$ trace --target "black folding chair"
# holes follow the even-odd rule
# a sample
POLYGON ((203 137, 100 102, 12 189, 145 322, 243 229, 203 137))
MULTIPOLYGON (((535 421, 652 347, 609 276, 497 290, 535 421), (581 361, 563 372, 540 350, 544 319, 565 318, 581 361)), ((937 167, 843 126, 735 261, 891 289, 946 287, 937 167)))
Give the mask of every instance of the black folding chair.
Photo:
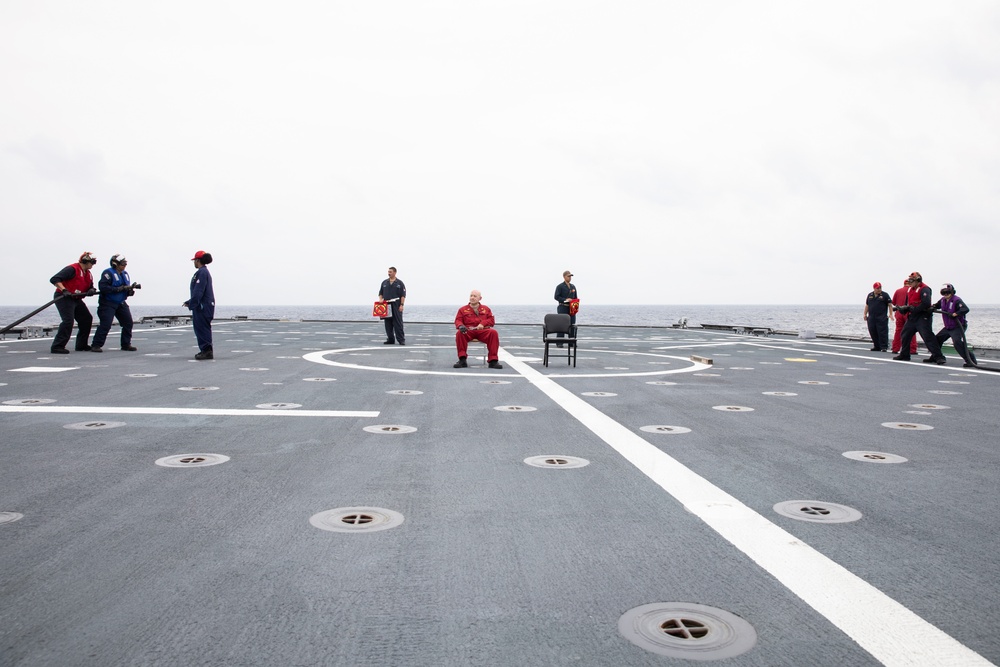
POLYGON ((576 327, 571 324, 571 316, 567 314, 546 314, 544 318, 543 331, 543 340, 544 346, 543 365, 547 367, 549 358, 549 345, 566 345, 567 365, 571 362, 574 368, 576 367, 577 349, 577 334, 576 327), (561 338, 555 334, 565 334, 561 338))

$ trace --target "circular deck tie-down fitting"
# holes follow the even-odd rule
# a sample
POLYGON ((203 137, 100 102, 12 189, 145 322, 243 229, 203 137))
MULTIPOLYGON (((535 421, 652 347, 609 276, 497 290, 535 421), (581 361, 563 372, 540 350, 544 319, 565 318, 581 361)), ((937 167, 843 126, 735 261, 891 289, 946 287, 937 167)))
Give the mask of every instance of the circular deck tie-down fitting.
POLYGON ((631 609, 621 616, 618 623, 619 633, 627 640, 639 647, 656 654, 676 658, 699 661, 720 660, 737 656, 753 648, 757 641, 756 631, 747 621, 725 610, 694 603, 653 603, 631 609))
POLYGON ((895 422, 885 422, 880 425, 888 428, 902 430, 920 431, 933 430, 934 427, 929 425, 913 423, 895 422))
POLYGON ((640 428, 641 431, 650 433, 663 434, 683 434, 690 433, 691 429, 686 427, 669 425, 648 425, 640 428))
POLYGON ((395 425, 387 424, 385 425, 375 425, 367 426, 362 429, 366 432, 380 434, 403 434, 417 432, 417 427, 402 425, 395 425))
POLYGON ((87 422, 83 422, 67 424, 62 427, 71 430, 99 430, 117 428, 127 425, 125 422, 104 421, 91 421, 87 422))
POLYGON ((778 503, 773 506, 774 511, 783 516, 799 520, 818 523, 843 523, 856 521, 864 516, 858 510, 839 504, 815 500, 792 500, 778 503))
POLYGON ((849 451, 842 454, 845 457, 854 460, 877 463, 903 463, 909 460, 904 457, 888 453, 867 451, 849 451))
POLYGON ((12 523, 19 520, 23 518, 23 514, 15 512, 3 511, 0 514, 0 525, 8 523, 12 523))
POLYGON ((542 455, 525 458, 523 462, 530 466, 545 468, 557 468, 564 469, 585 467, 590 464, 589 460, 578 457, 559 455, 542 455))
POLYGON ((194 453, 190 454, 176 455, 163 457, 155 461, 155 464, 164 467, 178 467, 182 468, 205 467, 224 463, 230 460, 230 456, 208 453, 194 453))
POLYGON ((356 506, 331 509, 313 515, 309 520, 310 524, 319 529, 334 532, 347 532, 352 533, 375 532, 396 527, 402 524, 404 520, 403 515, 398 512, 388 509, 373 507, 356 506))

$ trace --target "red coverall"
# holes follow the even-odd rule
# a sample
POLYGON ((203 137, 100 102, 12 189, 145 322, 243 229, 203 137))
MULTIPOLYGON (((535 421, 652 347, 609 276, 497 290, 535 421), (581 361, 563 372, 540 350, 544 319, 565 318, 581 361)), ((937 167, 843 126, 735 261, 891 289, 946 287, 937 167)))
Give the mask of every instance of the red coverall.
MULTIPOLYGON (((895 319, 895 327, 892 345, 892 352, 898 355, 901 345, 901 338, 902 330, 907 318, 907 314, 897 311, 894 313, 895 319)), ((894 306, 898 306, 907 305, 909 288, 908 283, 904 282, 904 286, 896 290, 893 295, 892 302, 894 306)), ((910 354, 916 354, 917 350, 917 338, 915 335, 910 346, 910 354)))
POLYGON ((459 358, 466 358, 469 340, 479 340, 486 344, 488 353, 487 357, 488 361, 498 361, 499 336, 496 330, 492 328, 495 324, 494 316, 488 307, 481 303, 478 307, 478 315, 469 304, 458 310, 455 321, 456 328, 463 325, 467 328, 467 332, 456 331, 456 345, 459 358), (474 329, 481 324, 484 329, 474 329))

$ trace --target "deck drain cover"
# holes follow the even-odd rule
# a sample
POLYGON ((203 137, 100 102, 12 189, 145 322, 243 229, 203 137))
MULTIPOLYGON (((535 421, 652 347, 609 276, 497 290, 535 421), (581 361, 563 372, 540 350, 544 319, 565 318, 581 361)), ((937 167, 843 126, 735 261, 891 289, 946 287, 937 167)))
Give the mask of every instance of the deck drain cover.
POLYGON ((742 406, 724 405, 714 406, 713 407, 714 410, 734 412, 747 412, 754 411, 754 409, 749 407, 742 406))
POLYGON ((486 381, 481 381, 481 383, 490 384, 500 385, 503 384, 511 384, 511 382, 509 381, 497 380, 490 380, 486 381))
POLYGON ((820 381, 800 381, 797 383, 805 385, 828 385, 829 383, 830 382, 820 381))
POLYGON ((909 461, 904 457, 887 453, 880 452, 860 451, 851 451, 843 453, 843 456, 853 460, 880 463, 901 463, 909 461))
POLYGON ((589 460, 578 457, 559 455, 543 455, 541 456, 535 456, 524 459, 524 463, 534 467, 551 468, 579 468, 589 465, 589 460))
POLYGON ((619 633, 630 642, 650 652, 670 657, 700 661, 719 660, 733 657, 746 652, 755 646, 757 638, 754 628, 745 620, 727 611, 704 605, 692 603, 655 603, 641 606, 628 611, 620 617, 618 625, 619 633))
POLYGON ((718 377, 721 375, 717 373, 706 373, 702 372, 700 373, 693 373, 693 375, 703 377, 718 377))
POLYGON ((238 370, 243 371, 257 372, 270 370, 268 368, 256 367, 245 367, 238 370))
POLYGON ((831 372, 824 374, 828 376, 843 377, 853 377, 853 374, 847 373, 840 373, 831 372))
POLYGON ((303 406, 301 404, 291 403, 286 403, 276 402, 274 403, 267 403, 257 404, 255 407, 262 409, 277 409, 281 410, 292 409, 298 408, 303 406))
POLYGON ((156 374, 135 373, 137 374, 129 374, 125 377, 138 378, 156 377, 156 374))
POLYGON ((961 395, 962 392, 946 390, 929 390, 928 394, 929 393, 940 395, 961 395))
POLYGON ((929 425, 912 423, 892 422, 883 422, 882 426, 893 429, 908 430, 931 430, 934 428, 929 425))
POLYGON ((309 521, 314 527, 324 530, 336 532, 348 532, 352 533, 381 531, 401 525, 404 520, 403 515, 392 510, 373 507, 344 507, 324 511, 311 516, 309 521))
POLYGON ((420 395, 424 393, 422 391, 414 390, 408 390, 403 389, 399 390, 390 390, 385 393, 396 395, 420 395))
POLYGON ((303 378, 304 381, 313 382, 329 382, 336 381, 336 378, 320 377, 312 377, 308 378, 303 378))
POLYGON ((923 410, 941 410, 950 409, 950 407, 941 405, 933 404, 914 404, 910 406, 916 408, 923 410))
POLYGON ((21 513, 2 511, 4 512, 0 512, 0 524, 11 523, 20 519, 24 517, 21 513))
POLYGON ((498 406, 494 407, 494 410, 502 411, 521 412, 527 412, 536 411, 537 408, 529 406, 506 405, 502 406, 498 406))
POLYGON ((17 399, 5 401, 2 404, 15 406, 22 405, 35 405, 50 404, 56 402, 55 399, 39 399, 29 398, 27 399, 17 399))
POLYGON ((660 386, 673 386, 678 383, 667 381, 650 381, 645 384, 660 386))
POLYGON ((617 393, 607 392, 603 392, 597 391, 599 392, 584 392, 580 395, 591 397, 610 397, 617 396, 617 393))
POLYGON ((790 392, 774 391, 769 392, 762 392, 763 395, 778 396, 797 396, 797 393, 790 392))
POLYGON ((909 411, 904 411, 905 414, 922 415, 927 415, 931 414, 931 413, 927 411, 911 410, 907 410, 909 411))
POLYGON ((778 503, 773 506, 774 511, 784 516, 804 521, 826 523, 840 523, 856 521, 862 517, 861 512, 849 507, 829 502, 812 500, 793 500, 778 503))
POLYGON ((74 430, 96 430, 116 428, 127 425, 125 422, 97 421, 90 421, 88 422, 84 422, 68 424, 64 425, 63 428, 74 430))
POLYGON ((177 455, 160 458, 154 464, 165 467, 204 467, 223 463, 230 460, 230 457, 224 455, 207 453, 195 453, 191 454, 177 455))
POLYGON ((971 384, 967 381, 945 380, 939 380, 938 383, 946 384, 965 385, 971 384))
POLYGON ((184 391, 211 391, 218 390, 220 387, 210 386, 191 386, 187 387, 179 387, 179 390, 184 391))
POLYGON ((690 433, 691 429, 686 427, 667 425, 648 425, 640 428, 641 431, 645 432, 661 434, 679 434, 690 433))
POLYGON ((417 427, 402 425, 374 425, 370 426, 366 426, 363 430, 370 433, 387 434, 399 434, 412 433, 417 431, 417 427))

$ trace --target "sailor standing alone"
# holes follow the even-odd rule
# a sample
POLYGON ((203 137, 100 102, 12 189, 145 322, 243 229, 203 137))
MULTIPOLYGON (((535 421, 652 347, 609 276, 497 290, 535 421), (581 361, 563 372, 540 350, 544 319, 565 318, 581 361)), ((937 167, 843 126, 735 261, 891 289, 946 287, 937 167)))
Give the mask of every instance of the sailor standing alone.
POLYGON ((403 325, 403 312, 406 295, 406 288, 403 282, 396 277, 397 271, 395 267, 388 267, 388 278, 382 282, 378 296, 379 300, 385 301, 390 309, 388 315, 384 319, 387 340, 382 344, 391 345, 397 342, 401 345, 405 345, 405 337, 403 325))
POLYGON ((211 325, 214 318, 215 300, 211 274, 205 266, 213 261, 212 254, 199 250, 192 259, 196 271, 191 280, 190 289, 190 299, 181 305, 191 310, 192 322, 200 352, 195 355, 195 360, 209 360, 214 359, 211 325))
POLYGON ((888 334, 888 318, 892 303, 892 299, 882 289, 881 282, 874 282, 872 291, 867 295, 863 318, 867 323, 869 333, 873 346, 870 351, 887 352, 889 347, 888 334))
MULTIPOLYGON (((569 270, 563 271, 563 282, 559 283, 555 289, 554 298, 557 302, 557 313, 562 314, 569 314, 571 319, 571 326, 575 327, 576 321, 576 314, 571 306, 571 302, 578 298, 577 288, 571 281, 573 275, 569 270)), ((555 335, 560 339, 565 335, 560 332, 555 335)), ((560 342, 557 347, 563 346, 560 342)))

